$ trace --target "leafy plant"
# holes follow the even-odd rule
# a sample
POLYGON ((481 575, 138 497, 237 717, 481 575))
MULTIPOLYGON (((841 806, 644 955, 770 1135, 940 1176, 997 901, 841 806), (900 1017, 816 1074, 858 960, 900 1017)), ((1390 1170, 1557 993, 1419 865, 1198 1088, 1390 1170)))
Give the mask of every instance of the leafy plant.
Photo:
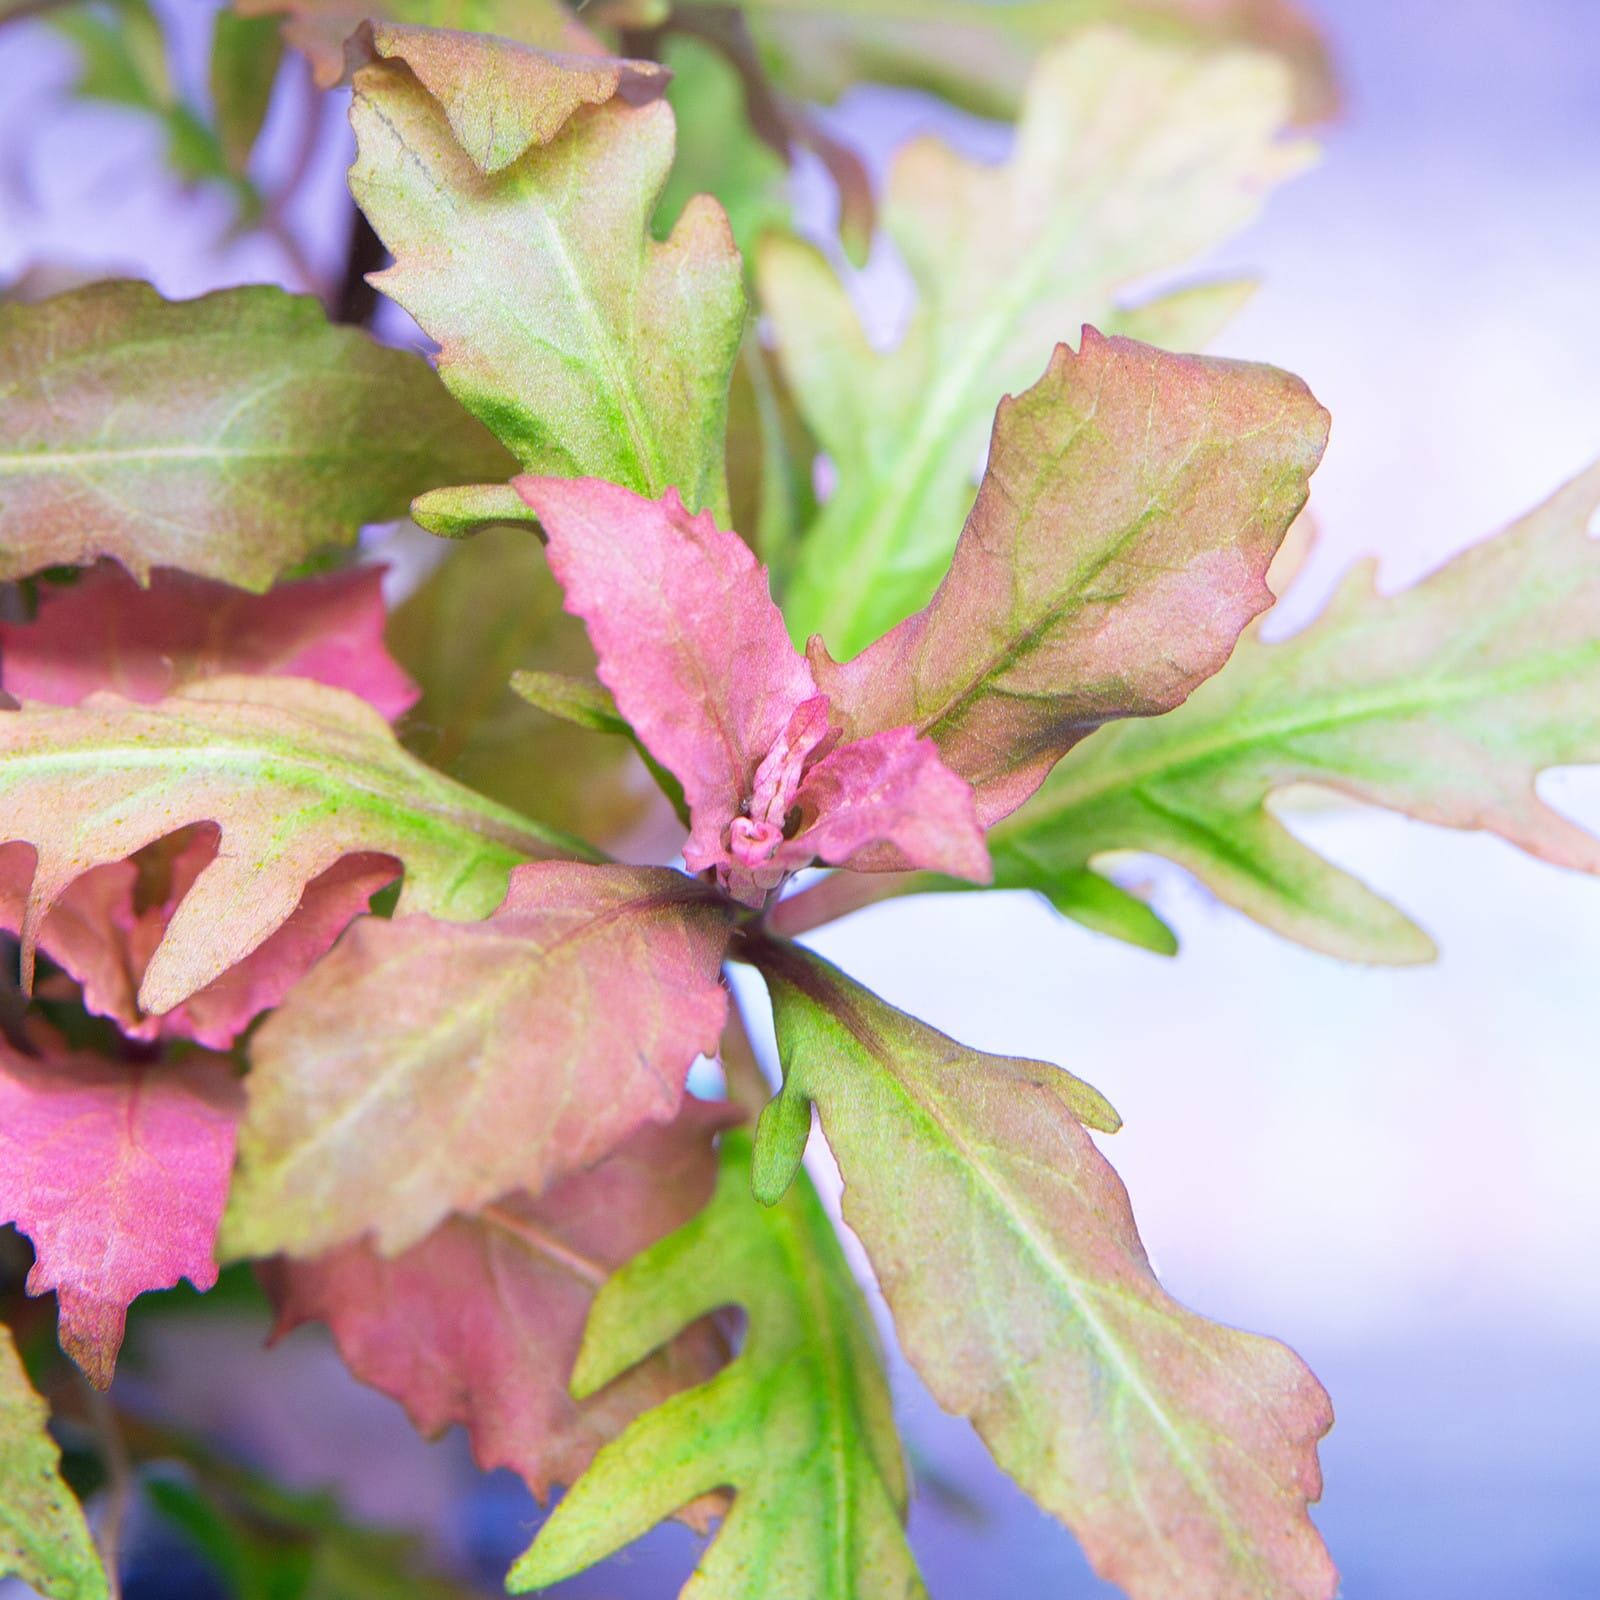
MULTIPOLYGON (((375 280, 438 347, 432 364, 268 286, 173 303, 132 282, 0 307, 0 688, 0 909, 33 1002, 7 1008, 0 1057, 0 1213, 32 1241, 31 1294, 56 1293, 59 1346, 106 1388, 134 1298, 252 1260, 285 1328, 324 1321, 354 1374, 399 1399, 424 1433, 464 1424, 479 1462, 567 1492, 509 1578, 513 1590, 554 1584, 674 1514, 715 1533, 684 1593, 705 1600, 922 1595, 904 1524, 911 1492, 872 1314, 803 1160, 816 1113, 901 1348, 945 1408, 971 1419, 1001 1467, 1076 1532, 1095 1568, 1139 1600, 1327 1600, 1338 1580, 1311 1519, 1329 1397, 1295 1354, 1179 1306, 1153 1275, 1123 1187, 1092 1136, 1120 1126, 1101 1094, 1052 1064, 983 1055, 899 1011, 795 941, 822 923, 892 894, 1032 888, 1090 927, 1170 952, 1171 930, 1108 873, 1115 852, 1164 853, 1273 930, 1349 959, 1415 961, 1432 947, 1405 916, 1297 841, 1268 801, 1309 781, 1595 871, 1600 845, 1537 801, 1540 768, 1597 758, 1595 468, 1524 522, 1396 597, 1356 579, 1303 634, 1269 645, 1257 633, 1329 426, 1304 382, 1272 367, 1188 355, 1248 292, 1236 282, 1129 295, 1237 227, 1309 151, 1287 128, 1329 101, 1317 42, 1288 4, 668 4, 250 0, 219 20, 218 49, 244 71, 239 30, 276 16, 325 86, 350 78, 354 197, 393 261, 375 280), (1011 160, 983 167, 926 138, 899 153, 880 210, 918 299, 891 349, 868 340, 837 245, 795 233, 780 159, 816 150, 843 186, 844 246, 859 250, 878 205, 863 168, 806 104, 860 72, 1020 119, 1011 160), (374 569, 351 563, 358 530, 411 510, 422 526, 461 538, 388 620, 374 569), (770 1093, 728 994, 727 963, 759 971, 771 996, 783 1082, 770 1093), (686 1091, 697 1057, 721 1059, 724 1102, 686 1091)), ((444 1592, 397 1546, 130 1420, 125 1441, 155 1503, 241 1595, 444 1592)), ((0 1566, 60 1600, 109 1592, 23 1364, 0 1333, 0 1566)), ((164 53, 142 6, 71 12, 94 94, 164 53)), ((266 100, 218 98, 206 148, 237 175, 266 100)), ((71 1430, 85 1421, 57 1358, 32 1337, 33 1369, 71 1430)), ((115 1411, 88 1412, 115 1466, 115 1411)))

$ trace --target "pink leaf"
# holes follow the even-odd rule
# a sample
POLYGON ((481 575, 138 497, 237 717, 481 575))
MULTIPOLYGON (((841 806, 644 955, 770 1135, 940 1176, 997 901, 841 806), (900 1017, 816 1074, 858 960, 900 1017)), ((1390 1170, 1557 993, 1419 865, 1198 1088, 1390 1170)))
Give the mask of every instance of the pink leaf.
POLYGON ((693 823, 683 856, 692 872, 724 861, 727 832, 753 789, 758 769, 786 729, 796 708, 816 693, 809 667, 793 648, 756 556, 736 534, 719 530, 709 512, 690 517, 674 489, 658 503, 597 479, 570 480, 522 477, 514 485, 541 518, 552 568, 566 595, 566 610, 584 619, 598 658, 598 673, 642 743, 681 781, 693 823))
MULTIPOLYGON (((155 842, 130 859, 93 868, 71 883, 53 905, 40 931, 38 946, 82 986, 85 1008, 113 1020, 127 1037, 142 1040, 181 1036, 215 1049, 227 1049, 256 1016, 276 1005, 334 942, 353 917, 366 910, 373 895, 397 876, 399 867, 392 857, 368 853, 346 856, 305 886, 299 905, 286 922, 242 960, 172 1010, 155 1017, 141 1012, 137 1000, 140 982, 180 900, 216 852, 216 828, 205 826, 155 842)), ((21 928, 33 866, 33 849, 23 844, 0 845, 0 926, 16 934, 21 928)))
POLYGON ((0 1219, 14 1222, 33 1241, 37 1259, 26 1284, 30 1293, 58 1293, 61 1344, 99 1387, 108 1386, 122 1338, 127 1305, 142 1292, 172 1287, 184 1276, 202 1290, 216 1282, 214 1243, 228 1188, 242 1096, 226 1061, 203 1057, 153 1066, 124 1065, 87 1053, 52 1053, 36 1061, 0 1042, 0 1219))
POLYGON ((72 706, 96 690, 109 689, 134 700, 152 702, 197 679, 233 673, 302 677, 359 694, 392 721, 417 701, 418 689, 385 650, 381 568, 365 567, 285 584, 261 596, 174 570, 158 569, 145 589, 121 568, 107 564, 91 570, 71 588, 44 588, 37 618, 29 623, 0 623, 0 684, 19 698, 72 706))
POLYGON ((538 1199, 515 1195, 473 1217, 453 1216, 417 1245, 390 1261, 363 1242, 304 1263, 280 1259, 263 1268, 263 1278, 278 1307, 280 1334, 314 1318, 329 1324, 344 1360, 359 1378, 402 1402, 419 1430, 432 1438, 457 1422, 467 1429, 479 1467, 516 1470, 542 1499, 553 1485, 575 1482, 602 1443, 667 1396, 710 1377, 726 1354, 712 1326, 703 1322, 594 1396, 573 1401, 567 1386, 594 1294, 612 1270, 693 1216, 711 1196, 715 1173, 711 1136, 729 1121, 729 1107, 690 1100, 672 1124, 644 1128, 598 1166, 566 1179, 538 1199))
POLYGON ((992 876, 972 788, 943 763, 932 740, 918 737, 913 729, 904 726, 835 748, 810 769, 795 799, 804 819, 795 837, 779 853, 799 864, 812 858, 861 870, 898 870, 908 866, 940 871, 982 883, 992 876))
POLYGON ((585 620, 599 660, 599 674, 646 748, 682 782, 693 824, 683 855, 691 872, 714 868, 723 887, 746 904, 759 906, 787 875, 817 858, 866 870, 894 870, 911 864, 987 881, 990 868, 969 787, 943 764, 934 745, 907 728, 839 749, 829 699, 817 693, 809 667, 792 646, 760 565, 740 538, 718 530, 708 514, 690 518, 673 490, 657 503, 601 481, 523 478, 515 486, 539 515, 568 609, 585 620))

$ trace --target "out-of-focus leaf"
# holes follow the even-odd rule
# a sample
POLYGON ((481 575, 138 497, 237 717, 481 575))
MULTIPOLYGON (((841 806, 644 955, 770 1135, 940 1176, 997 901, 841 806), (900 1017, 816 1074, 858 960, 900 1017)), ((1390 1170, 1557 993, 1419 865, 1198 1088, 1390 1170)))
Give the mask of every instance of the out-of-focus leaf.
POLYGON ((277 1261, 263 1269, 267 1287, 278 1307, 280 1334, 312 1319, 327 1322, 349 1368, 361 1379, 402 1402, 419 1430, 431 1438, 457 1422, 466 1427, 481 1469, 512 1468, 543 1498, 554 1485, 575 1482, 600 1446, 645 1410, 682 1389, 710 1378, 727 1356, 712 1324, 700 1322, 628 1373, 580 1402, 566 1388, 595 1292, 613 1270, 697 1213, 710 1197, 716 1172, 711 1137, 727 1120, 727 1107, 690 1100, 672 1124, 645 1128, 596 1167, 574 1174, 539 1198, 513 1195, 473 1217, 454 1216, 402 1255, 387 1261, 368 1244, 353 1245, 309 1262, 277 1261))
POLYGON ((401 729, 403 741, 421 758, 496 801, 533 810, 553 824, 605 843, 642 819, 649 802, 649 783, 626 747, 546 717, 514 693, 509 682, 519 669, 590 677, 595 661, 581 623, 562 612, 561 595, 537 541, 526 530, 490 528, 447 552, 441 566, 391 615, 388 643, 423 688, 422 698, 401 729))
POLYGON ((1053 347, 1082 324, 1111 325, 1118 295, 1136 278, 1177 266, 1250 220, 1271 186, 1305 165, 1306 147, 1278 140, 1288 107, 1282 66, 1262 56, 1230 54, 1204 57, 1097 30, 1043 57, 1035 71, 1013 158, 1001 168, 973 163, 930 137, 903 149, 891 173, 883 217, 919 289, 918 307, 901 342, 886 354, 873 351, 845 289, 818 251, 791 239, 770 237, 760 253, 758 282, 797 401, 837 471, 837 488, 803 541, 783 605, 797 640, 819 631, 842 658, 856 653, 928 599, 951 556, 995 403, 1032 381, 1053 347))
POLYGON ((1327 47, 1314 22, 1295 0, 743 0, 744 8, 780 77, 808 97, 831 99, 862 80, 929 89, 978 114, 1010 119, 1021 101, 1029 70, 1039 53, 1077 29, 1111 22, 1153 39, 1205 49, 1245 45, 1277 53, 1293 74, 1296 115, 1302 121, 1323 120, 1338 109, 1339 91, 1327 47))
POLYGON ((443 480, 505 476, 510 463, 486 432, 455 405, 421 357, 380 346, 359 330, 330 326, 317 302, 263 286, 224 290, 190 302, 166 302, 146 283, 99 283, 35 305, 0 305, 0 577, 19 577, 49 566, 113 557, 143 582, 156 566, 167 566, 257 590, 331 541, 349 542, 362 524, 402 516, 412 496, 443 480))
MULTIPOLYGON (((654 496, 676 486, 692 506, 726 509, 724 450, 727 390, 746 316, 741 267, 722 209, 709 198, 691 202, 665 244, 648 231, 673 155, 673 114, 661 100, 633 107, 620 97, 576 112, 558 134, 493 175, 483 172, 453 134, 444 107, 404 64, 380 60, 356 71, 352 119, 359 145, 351 190, 396 260, 376 281, 440 343, 439 372, 460 400, 494 430, 529 470, 566 475, 594 474, 654 496)), ((519 47, 504 41, 461 37, 451 58, 451 86, 466 103, 506 82, 519 47)), ((558 72, 560 64, 538 56, 541 72, 558 72)))
POLYGON ((745 341, 730 390, 727 452, 732 526, 746 537, 771 575, 773 590, 782 594, 793 566, 798 537, 818 511, 813 472, 819 450, 777 365, 752 328, 745 341))
POLYGON ((754 952, 773 997, 785 1088, 763 1116, 753 1178, 762 1199, 780 1195, 799 1164, 814 1102, 844 1179, 844 1217, 868 1251, 906 1352, 945 1409, 970 1417, 998 1462, 1036 1500, 1072 1527, 1097 1570, 1137 1600, 1331 1600, 1338 1577, 1305 1508, 1322 1490, 1315 1445, 1333 1421, 1326 1394, 1298 1357, 1279 1343, 1204 1320, 1171 1300, 1152 1275, 1122 1185, 1082 1126, 1115 1127, 1114 1112, 1089 1088, 1049 1065, 981 1055, 893 1009, 818 958, 793 946, 768 945, 754 952))
POLYGON ((319 87, 332 88, 344 74, 346 64, 345 43, 364 21, 371 20, 498 36, 543 50, 574 53, 598 53, 601 47, 561 0, 234 0, 234 10, 243 17, 280 17, 286 42, 309 58, 319 87))
POLYGON ((348 1521, 330 1495, 291 1493, 204 1450, 184 1451, 193 1471, 184 1477, 149 1475, 140 1487, 150 1503, 176 1526, 225 1581, 230 1600, 470 1600, 477 1593, 445 1580, 430 1569, 417 1541, 409 1536, 371 1529, 348 1521))
POLYGON ((706 886, 668 869, 545 863, 516 870, 502 908, 484 922, 449 925, 423 916, 360 920, 254 1036, 239 1168, 223 1235, 228 1256, 315 1255, 370 1232, 389 1255, 419 1242, 453 1210, 470 1212, 517 1188, 539 1193, 555 1180, 600 1160, 640 1126, 675 1116, 695 1056, 715 1051, 727 1005, 719 974, 730 908, 706 886))
POLYGON ((507 1580, 514 1593, 553 1584, 603 1558, 708 1490, 734 1488, 734 1506, 682 1595, 717 1600, 918 1600, 926 1593, 904 1539, 905 1470, 870 1317, 816 1194, 803 1174, 780 1204, 766 1211, 750 1199, 750 1143, 743 1133, 726 1134, 716 1195, 707 1210, 613 1275, 597 1296, 572 1382, 575 1394, 590 1395, 647 1357, 685 1327, 725 1304, 746 1308, 749 1327, 741 1354, 716 1378, 649 1411, 599 1452, 593 1465, 564 1498, 507 1580))
POLYGON ((0 1578, 17 1577, 48 1600, 106 1600, 108 1585, 79 1504, 59 1474, 59 1451, 47 1429, 47 1407, 30 1385, 9 1329, 0 1324, 0 1578))
POLYGON ((643 746, 681 782, 692 825, 683 858, 691 873, 713 868, 721 885, 743 903, 758 907, 785 876, 817 859, 866 871, 915 864, 986 882, 989 868, 969 786, 943 765, 932 743, 904 726, 868 730, 842 744, 805 660, 793 649, 760 564, 739 536, 719 529, 709 512, 690 517, 674 490, 656 502, 601 481, 523 477, 515 485, 539 513, 552 569, 564 589, 567 608, 584 619, 598 656, 597 671, 643 746))
POLYGON ((210 63, 210 86, 217 141, 231 171, 244 175, 268 111, 284 47, 275 23, 268 17, 247 18, 225 8, 216 13, 210 63))
POLYGON ((743 91, 736 70, 706 42, 692 37, 669 35, 662 55, 673 76, 666 95, 677 121, 677 153, 653 222, 658 237, 666 238, 695 194, 711 194, 722 204, 738 247, 747 255, 756 239, 768 227, 787 226, 791 216, 784 159, 747 126, 743 91))
POLYGON ((1271 793, 1296 782, 1316 784, 1447 827, 1492 830, 1526 851, 1561 866, 1600 873, 1600 842, 1539 800, 1535 780, 1544 767, 1600 761, 1600 548, 1586 530, 1600 500, 1600 467, 1591 467, 1533 513, 1409 589, 1388 597, 1375 594, 1370 568, 1356 571, 1316 623, 1281 644, 1247 635, 1226 668, 1179 710, 1158 720, 1103 730, 1066 759, 1030 804, 990 835, 999 883, 1051 892, 1107 851, 1148 850, 1184 865, 1229 903, 1286 937, 1347 959, 1392 962, 1427 960, 1433 949, 1427 935, 1371 890, 1295 839, 1269 808, 1271 793))
POLYGON ((1075 743, 1107 721, 1169 711, 1225 662, 1245 624, 1272 603, 1264 575, 1302 505, 1327 438, 1328 416, 1300 380, 1275 368, 1164 352, 1085 329, 1079 354, 1062 345, 1038 385, 1000 405, 983 486, 945 578, 931 603, 842 667, 814 640, 811 666, 852 736, 907 725, 934 739, 947 765, 973 785, 986 825, 1015 810, 1075 743))
POLYGON ((178 905, 144 975, 137 999, 143 1012, 160 1015, 208 984, 266 940, 297 909, 304 886, 348 855, 374 852, 394 856, 407 870, 400 909, 464 918, 486 916, 502 898, 510 869, 531 856, 584 852, 584 847, 454 783, 403 752, 381 715, 352 695, 304 680, 231 677, 200 682, 150 707, 101 693, 72 709, 35 704, 0 717, 0 838, 33 845, 39 854, 22 928, 24 971, 31 974, 32 950, 51 907, 69 883, 94 866, 123 860, 151 841, 193 822, 211 821, 221 827, 221 850, 178 905))
POLYGON ((20 623, 0 621, 0 683, 20 699, 73 705, 95 690, 107 690, 148 703, 200 679, 235 673, 306 678, 358 694, 392 720, 417 701, 419 691, 385 650, 381 568, 365 567, 284 584, 263 596, 170 570, 158 570, 144 589, 117 567, 102 566, 65 588, 44 588, 35 620, 20 623))
POLYGON ((194 1057, 170 1064, 136 1065, 48 1049, 36 1060, 0 1041, 0 1220, 15 1223, 32 1241, 37 1255, 26 1284, 30 1293, 57 1292, 60 1344, 99 1388, 109 1387, 130 1301, 148 1291, 172 1287, 184 1276, 203 1290, 217 1280, 214 1246, 233 1161, 235 1127, 244 1102, 230 1064, 216 1057, 194 1057))

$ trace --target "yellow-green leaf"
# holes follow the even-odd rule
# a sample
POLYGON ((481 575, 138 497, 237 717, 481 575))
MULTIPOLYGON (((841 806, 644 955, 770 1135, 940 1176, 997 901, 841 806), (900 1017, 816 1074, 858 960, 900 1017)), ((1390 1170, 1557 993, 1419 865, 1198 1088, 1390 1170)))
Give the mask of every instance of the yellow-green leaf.
POLYGON ((752 951, 772 992, 785 1087, 763 1118, 755 1178, 763 1199, 778 1194, 795 1166, 814 1102, 844 1180, 844 1216, 869 1253, 905 1351, 944 1408, 971 1419, 1001 1467, 1077 1534, 1096 1570, 1140 1600, 1331 1600, 1338 1578, 1306 1507, 1322 1490, 1315 1444, 1333 1421, 1326 1394, 1300 1360, 1280 1343, 1205 1320, 1172 1300, 1153 1277, 1122 1185, 1078 1119, 1114 1127, 1114 1115, 1094 1091, 1048 1065, 982 1055, 897 1011, 799 947, 768 944, 752 951))
POLYGON ((394 855, 406 869, 400 907, 442 917, 483 918, 501 901, 512 867, 532 857, 593 852, 436 773, 402 750, 382 715, 353 694, 301 679, 225 676, 200 682, 151 705, 100 692, 69 708, 37 703, 0 715, 0 838, 32 844, 38 858, 23 925, 25 967, 49 907, 72 880, 92 867, 124 859, 149 842, 190 824, 213 821, 221 829, 221 847, 178 906, 143 978, 137 1003, 147 1015, 169 1011, 255 949, 294 912, 306 885, 347 854, 375 852, 394 855))
POLYGON ((1369 568, 1355 572, 1318 620, 1282 644, 1248 633, 1225 668, 1179 709, 1155 720, 1104 729, 1068 755, 1033 800, 989 835, 998 885, 1055 892, 1109 852, 1140 849, 1168 857, 1197 875, 1221 898, 1286 937, 1347 959, 1388 962, 1426 961, 1434 951, 1428 936, 1372 890, 1298 841, 1269 808, 1273 792, 1296 783, 1318 784, 1443 826, 1492 830, 1530 853, 1563 866, 1600 873, 1600 841, 1541 802, 1534 780, 1546 767, 1600 761, 1600 548, 1586 530, 1600 498, 1600 467, 1596 465, 1508 530, 1459 556, 1423 582, 1389 597, 1376 593, 1369 568))
POLYGON ((870 1317, 826 1214, 803 1174, 780 1204, 765 1210, 751 1198, 749 1136, 725 1134, 717 1192, 706 1211, 613 1275, 595 1300, 573 1381, 574 1394, 589 1395, 645 1358, 703 1315, 729 1304, 745 1308, 749 1323, 741 1353, 718 1377, 649 1411, 607 1445, 563 1500, 507 1580, 513 1593, 545 1587, 592 1565, 702 1494, 725 1485, 735 1490, 734 1505, 681 1597, 693 1600, 921 1600, 925 1593, 904 1537, 905 1471, 870 1317))
POLYGON ((16 1577, 50 1600, 105 1600, 109 1588, 78 1502, 60 1476, 58 1448, 47 1430, 47 1406, 30 1385, 8 1328, 0 1325, 0 1578, 16 1577))
MULTIPOLYGON (((652 239, 649 226, 673 159, 673 114, 662 100, 634 106, 620 96, 575 110, 558 132, 491 175, 480 168, 453 132, 446 108, 405 64, 380 60, 357 70, 352 118, 359 146, 351 190, 396 260, 376 281, 440 344, 439 370, 454 394, 511 448, 525 469, 543 474, 602 477, 654 498, 675 486, 691 506, 725 512, 724 440, 729 379, 743 329, 745 306, 740 260, 720 206, 704 196, 690 203, 665 243, 652 239)), ((505 59, 520 48, 506 41, 462 37, 452 44, 448 87, 469 106, 476 96, 501 94, 514 76, 505 59)), ((533 56, 546 77, 591 69, 533 56)))

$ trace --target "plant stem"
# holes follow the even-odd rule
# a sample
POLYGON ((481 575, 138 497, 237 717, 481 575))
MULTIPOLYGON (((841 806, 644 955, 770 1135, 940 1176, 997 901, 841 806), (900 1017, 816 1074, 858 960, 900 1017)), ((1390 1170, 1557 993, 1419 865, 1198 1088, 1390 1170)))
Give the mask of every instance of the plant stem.
POLYGON ((117 1418, 105 1396, 85 1379, 81 1379, 89 1422, 95 1436, 106 1475, 105 1504, 96 1534, 96 1542, 105 1571, 109 1600, 120 1600, 121 1588, 119 1567, 121 1535, 132 1491, 133 1477, 128 1453, 117 1418))
POLYGON ((888 873, 862 873, 835 871, 813 886, 778 902, 765 918, 765 928, 776 937, 792 938, 883 900, 916 892, 929 882, 929 874, 912 871, 888 873))
POLYGON ((387 251, 363 213, 358 208, 353 210, 351 231, 344 273, 329 313, 336 322, 357 326, 368 326, 378 306, 378 292, 367 280, 367 274, 380 268, 387 262, 387 251))

